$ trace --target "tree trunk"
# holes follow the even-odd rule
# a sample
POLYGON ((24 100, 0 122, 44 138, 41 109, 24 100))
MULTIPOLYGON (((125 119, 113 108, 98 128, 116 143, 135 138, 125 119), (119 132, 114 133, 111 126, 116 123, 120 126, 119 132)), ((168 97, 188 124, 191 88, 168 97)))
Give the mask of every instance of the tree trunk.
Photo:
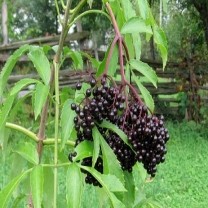
POLYGON ((7 5, 5 0, 4 0, 2 4, 2 27, 3 43, 4 45, 8 44, 8 26, 7 28, 8 18, 7 5))

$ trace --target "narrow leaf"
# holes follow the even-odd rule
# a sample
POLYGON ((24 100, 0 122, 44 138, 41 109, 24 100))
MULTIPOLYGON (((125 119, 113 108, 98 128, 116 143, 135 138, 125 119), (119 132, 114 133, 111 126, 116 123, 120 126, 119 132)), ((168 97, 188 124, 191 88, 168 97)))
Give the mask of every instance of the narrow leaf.
POLYGON ((34 107, 35 119, 37 119, 37 118, 40 114, 43 107, 46 101, 47 97, 49 93, 49 86, 47 85, 45 85, 40 82, 36 85, 36 87, 34 96, 34 107))
POLYGON ((43 167, 39 165, 39 166, 34 167, 30 175, 30 183, 32 196, 32 200, 33 202, 34 208, 41 208, 42 201, 43 197, 43 185, 44 181, 43 172, 43 167))
POLYGON ((110 174, 114 175, 122 182, 124 182, 124 178, 123 173, 121 169, 119 161, 118 161, 116 156, 113 151, 107 143, 97 128, 98 127, 94 127, 94 133, 96 136, 100 141, 103 158, 104 175, 105 174, 110 174))
POLYGON ((154 35, 153 38, 154 36, 154 41, 157 45, 159 51, 161 55, 163 62, 163 69, 164 69, 167 62, 167 49, 168 51, 167 41, 164 31, 160 28, 158 26, 154 25, 153 30, 154 35))
POLYGON ((93 143, 90 141, 85 140, 85 141, 82 142, 78 144, 76 148, 75 147, 75 152, 77 153, 76 157, 73 158, 74 162, 75 161, 81 160, 85 158, 90 157, 93 155, 93 143))
POLYGON ((121 30, 122 35, 123 34, 134 33, 147 33, 152 34, 152 31, 151 26, 146 24, 144 20, 139 17, 132 17, 134 18, 130 18, 123 26, 121 30))
POLYGON ((97 160, 99 156, 100 150, 100 141, 98 131, 97 132, 95 128, 93 128, 92 133, 94 145, 93 151, 92 166, 94 167, 97 160))
POLYGON ((2 208, 6 208, 7 206, 7 204, 12 194, 12 193, 19 184, 24 178, 32 169, 30 169, 22 173, 14 178, 1 190, 0 195, 0 203, 1 201, 0 207, 2 208))
POLYGON ((24 145, 21 143, 20 143, 14 152, 18 153, 20 155, 28 161, 33 164, 37 165, 39 163, 39 159, 37 151, 35 144, 28 143, 24 143, 24 145))
POLYGON ((125 183, 125 187, 127 190, 127 191, 124 195, 124 202, 127 208, 128 207, 133 207, 133 206, 135 199, 135 186, 133 174, 126 171, 124 173, 125 183))
POLYGON ((38 73, 45 84, 48 85, 50 80, 51 73, 49 60, 47 58, 41 47, 33 46, 30 47, 30 52, 28 54, 29 59, 32 61, 38 73))
POLYGON ((13 95, 17 93, 22 90, 22 89, 28 85, 33 84, 38 82, 38 80, 26 78, 24 79, 23 79, 17 82, 13 88, 11 89, 10 94, 11 95, 13 95))
POLYGON ((136 0, 136 6, 139 10, 140 15, 145 21, 149 16, 149 9, 148 5, 147 0, 142 0, 144 1, 138 0, 136 0))
POLYGON ((70 137, 72 133, 74 127, 74 123, 73 120, 76 114, 72 109, 71 111, 71 105, 72 101, 70 100, 66 100, 63 107, 61 115, 61 126, 62 130, 61 145, 61 149, 63 149, 65 144, 66 144, 67 140, 71 138, 70 137))
POLYGON ((68 168, 66 179, 67 200, 68 206, 68 207, 73 208, 79 208, 81 203, 81 199, 83 190, 83 182, 82 175, 80 169, 77 165, 76 163, 72 163, 68 168))
POLYGON ((11 75, 12 70, 14 67, 19 58, 28 50, 29 50, 30 45, 29 47, 29 45, 23 45, 23 46, 16 50, 9 58, 3 68, 0 75, 0 97, 2 96, 5 86, 8 80, 10 73, 11 75))
POLYGON ((106 175, 102 174, 101 177, 101 178, 105 184, 111 192, 125 192, 127 191, 124 186, 118 178, 114 175, 106 175))
POLYGON ((114 76, 116 72, 117 68, 118 60, 119 53, 118 52, 118 48, 116 45, 113 50, 113 53, 111 58, 110 61, 108 73, 110 76, 114 76))
MULTIPOLYGON (((110 198, 112 205, 113 208, 125 208, 124 204, 120 201, 118 199, 114 194, 114 193, 111 192, 109 186, 108 188, 109 183, 105 183, 105 178, 103 181, 103 177, 102 174, 93 168, 84 166, 81 166, 81 168, 87 171, 93 175, 98 181, 102 186, 109 198, 110 198)), ((113 186, 111 185, 110 185, 111 187, 113 186)), ((117 181, 119 181, 118 179, 117 181)))
POLYGON ((14 97, 14 95, 12 96, 8 96, 5 102, 4 103, 4 104, 0 112, 0 129, 4 126, 8 117, 10 111, 13 105, 15 95, 14 97))
POLYGON ((43 207, 53 207, 53 202, 54 186, 54 173, 53 168, 49 167, 44 167, 43 170, 44 178, 43 193, 44 193, 43 198, 43 207))
POLYGON ((156 88, 157 86, 157 76, 155 72, 149 65, 138 60, 132 59, 131 61, 130 59, 130 64, 133 70, 134 69, 136 70, 145 76, 156 88))
POLYGON ((105 120, 100 124, 98 125, 101 127, 106 128, 111 130, 119 136, 126 144, 130 146, 128 142, 128 138, 126 134, 120 129, 119 130, 118 126, 106 120, 105 120))
POLYGON ((145 102, 145 103, 152 113, 154 112, 154 106, 155 108, 154 104, 154 101, 150 93, 147 89, 148 88, 144 87, 135 75, 133 75, 133 78, 137 85, 140 91, 145 102))

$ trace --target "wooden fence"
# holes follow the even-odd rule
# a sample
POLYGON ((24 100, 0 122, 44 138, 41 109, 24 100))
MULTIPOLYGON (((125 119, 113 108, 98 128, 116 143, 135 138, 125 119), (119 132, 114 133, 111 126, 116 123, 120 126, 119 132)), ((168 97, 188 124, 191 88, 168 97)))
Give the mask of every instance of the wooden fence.
MULTIPOLYGON (((171 115, 179 115, 183 110, 189 118, 193 118, 196 114, 190 106, 194 103, 198 105, 198 109, 205 102, 207 102, 207 97, 198 97, 198 91, 201 90, 207 91, 208 89, 207 85, 203 85, 203 79, 208 80, 208 70, 199 70, 207 67, 207 63, 196 63, 192 60, 185 60, 180 63, 172 62, 168 62, 165 71, 162 70, 162 63, 159 61, 155 61, 146 59, 142 59, 142 61, 147 63, 155 70, 157 75, 161 81, 158 83, 158 87, 156 89, 151 83, 144 83, 145 87, 150 91, 155 101, 156 107, 156 112, 171 115), (188 94, 187 99, 189 103, 189 107, 184 104, 182 97, 178 96, 180 92, 183 96, 188 94), (191 101, 193 103, 190 105, 191 101), (184 92, 184 95, 181 93, 184 92)), ((59 36, 52 36, 48 37, 45 37, 24 41, 13 43, 8 45, 4 45, 0 46, 0 65, 1 69, 3 65, 10 55, 12 51, 18 48, 24 44, 38 44, 44 45, 46 44, 52 46, 58 44, 59 36)), ((74 86, 79 81, 88 79, 89 72, 85 71, 73 71, 70 67, 64 70, 61 70, 60 75, 60 87, 70 86, 74 86)), ((74 42, 74 41, 78 42, 83 49, 82 42, 90 35, 86 32, 80 32, 78 33, 72 34, 67 37, 66 42, 68 45, 74 42)), ((24 75, 20 73, 11 75, 8 82, 12 85, 16 82, 24 78, 36 78, 39 76, 33 72, 28 74, 24 75)), ((19 61, 18 64, 23 65, 29 61, 27 57, 23 56, 19 61)), ((103 53, 99 53, 102 60, 103 53)))

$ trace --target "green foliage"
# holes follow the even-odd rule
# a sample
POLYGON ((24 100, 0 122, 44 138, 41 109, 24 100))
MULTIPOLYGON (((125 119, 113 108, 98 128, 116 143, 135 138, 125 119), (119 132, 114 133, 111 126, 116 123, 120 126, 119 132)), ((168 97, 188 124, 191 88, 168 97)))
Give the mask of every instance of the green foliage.
POLYGON ((67 194, 67 199, 68 207, 75 208, 81 207, 80 206, 83 189, 83 185, 82 176, 80 169, 77 165, 76 163, 72 163, 68 168, 67 175, 66 174, 67 194))
POLYGON ((35 208, 41 208, 42 201, 43 197, 43 186, 44 182, 43 167, 39 165, 39 166, 34 167, 31 173, 30 174, 30 181, 32 197, 33 203, 35 208))
MULTIPOLYGON (((14 137, 14 141, 8 142, 8 147, 4 146, 2 152, 5 156, 5 172, 11 158, 18 156, 13 162, 10 183, 7 179, 0 193, 0 200, 3 208, 10 203, 10 198, 14 199, 13 207, 24 207, 28 198, 27 194, 31 192, 33 205, 38 208, 43 207, 62 207, 79 208, 84 207, 82 200, 83 194, 87 188, 84 182, 85 173, 91 174, 102 186, 98 192, 94 192, 94 199, 98 196, 97 203, 102 207, 111 207, 115 208, 136 207, 153 204, 143 193, 141 186, 137 188, 138 182, 143 185, 146 177, 146 172, 136 164, 132 173, 127 173, 122 170, 118 159, 99 129, 101 127, 109 133, 114 132, 129 146, 127 135, 116 125, 106 120, 92 128, 93 141, 85 140, 77 145, 73 140, 77 137, 74 119, 76 113, 71 108, 72 103, 81 106, 84 101, 89 102, 86 91, 91 86, 84 82, 80 90, 69 89, 60 91, 59 86, 59 70, 65 64, 72 63, 75 69, 84 69, 83 57, 87 58, 97 70, 96 77, 98 81, 103 73, 110 80, 114 80, 119 61, 122 77, 126 72, 130 81, 130 74, 133 74, 133 79, 139 87, 144 100, 151 111, 154 111, 154 104, 150 94, 135 75, 135 70, 144 76, 156 87, 157 77, 154 71, 146 64, 140 61, 141 49, 141 32, 149 37, 153 34, 165 66, 167 59, 167 44, 163 31, 157 26, 147 2, 132 1, 128 0, 115 0, 110 2, 116 17, 117 22, 111 14, 116 35, 113 43, 106 53, 102 62, 97 61, 88 54, 67 47, 63 48, 62 44, 54 47, 46 46, 23 46, 11 55, 0 74, 0 96, 6 96, 1 107, 0 122, 1 135, 5 135, 5 128, 9 127, 20 132, 22 137, 15 133, 9 137, 14 137), (5 89, 9 77, 17 61, 23 54, 27 55, 41 79, 22 79, 6 94, 5 89), (10 119, 13 120, 24 100, 32 111, 31 102, 35 114, 19 120, 28 128, 6 122, 10 119), (35 87, 26 97, 32 99, 18 98, 17 93, 32 83, 35 87), (101 157, 103 161, 103 174, 96 170, 96 163, 101 157), (92 157, 92 167, 83 166, 82 159, 92 157), (14 177, 15 163, 19 157, 20 164, 17 170, 18 176, 14 177), (69 152, 77 152, 75 156, 69 162, 67 158, 69 152), (51 52, 56 54, 52 64, 48 56, 51 52), (120 28, 124 37, 118 32, 120 28), (54 82, 52 83, 52 76, 54 74, 54 82), (40 138, 42 133, 46 138, 40 138), (25 176, 30 172, 30 178, 25 176), (139 9, 141 15, 137 15, 139 9), (28 138, 34 141, 29 142, 28 138), (55 117, 53 114, 55 108, 55 117), (122 62, 126 63, 125 67, 122 62)), ((70 18, 65 20, 70 25, 86 6, 92 8, 103 7, 102 14, 107 14, 107 8, 103 3, 91 0, 74 5, 79 2, 73 2, 74 9, 70 9, 70 18)), ((33 14, 39 14, 43 10, 37 8, 42 4, 38 1, 34 3, 18 0, 15 5, 25 4, 19 14, 28 16, 28 22, 30 22, 29 13, 31 7, 37 5, 33 14)), ((44 22, 24 36, 42 34, 46 31, 43 27, 47 23, 44 22)), ((62 38, 68 33, 68 26, 63 28, 62 38)), ((43 21, 41 17, 34 15, 32 20, 43 21)), ((45 1, 44 9, 46 5, 52 6, 51 1, 45 1)), ((121 87, 134 86, 127 82, 121 87)), ((95 17, 98 24, 99 15, 95 17)), ((23 29, 19 32, 25 31, 22 24, 23 29)), ((59 39, 61 43, 64 39, 59 39)))
POLYGON ((75 114, 75 112, 71 110, 71 105, 72 101, 70 100, 66 100, 63 106, 61 116, 61 121, 62 135, 61 148, 62 150, 68 139, 72 139, 70 138, 73 130, 74 124, 72 118, 74 118, 75 114))

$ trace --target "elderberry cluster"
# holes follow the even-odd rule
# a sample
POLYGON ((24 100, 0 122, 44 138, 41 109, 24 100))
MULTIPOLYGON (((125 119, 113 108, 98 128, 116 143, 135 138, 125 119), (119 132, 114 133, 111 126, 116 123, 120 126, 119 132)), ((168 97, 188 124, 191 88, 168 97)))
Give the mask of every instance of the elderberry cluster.
MULTIPOLYGON (((75 146, 76 146, 81 142, 85 140, 93 140, 92 133, 92 129, 96 124, 103 137, 112 149, 117 157, 123 170, 131 172, 134 165, 137 161, 143 163, 144 167, 151 176, 154 177, 156 170, 156 165, 162 162, 165 160, 164 156, 167 152, 165 145, 169 138, 168 132, 164 125, 163 117, 149 116, 147 108, 142 103, 141 105, 134 96, 125 97, 123 93, 122 87, 110 86, 107 81, 107 77, 105 76, 98 82, 92 77, 90 81, 90 88, 86 90, 84 101, 78 105, 74 103, 71 104, 71 109, 76 112, 76 117, 74 117, 74 122, 77 133, 77 138, 75 146), (115 133, 108 129, 99 127, 99 124, 105 119, 118 126, 118 128, 122 129, 128 137, 129 145, 125 144, 123 140, 115 133)), ((96 179, 91 174, 87 173, 86 182, 95 185, 100 185, 96 179)), ((95 169, 102 173, 103 172, 102 161, 102 155, 95 165, 95 169)), ((92 159, 91 157, 83 159, 82 164, 88 166, 92 166, 92 159)), ((79 82, 76 87, 77 91, 81 89, 81 85, 79 82)))

